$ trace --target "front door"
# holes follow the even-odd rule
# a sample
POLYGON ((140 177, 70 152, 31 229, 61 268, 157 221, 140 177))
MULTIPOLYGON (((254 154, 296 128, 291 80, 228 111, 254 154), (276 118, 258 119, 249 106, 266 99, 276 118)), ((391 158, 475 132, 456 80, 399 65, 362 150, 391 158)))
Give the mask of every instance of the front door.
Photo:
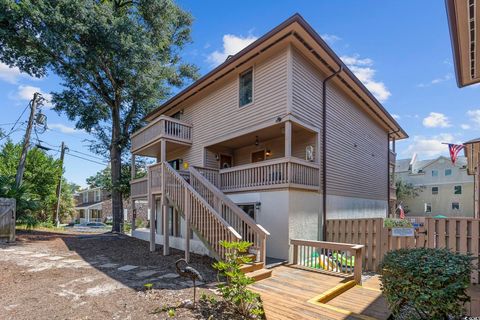
POLYGON ((228 155, 221 154, 220 157, 220 169, 222 169, 231 168, 233 164, 233 160, 232 156, 228 155))

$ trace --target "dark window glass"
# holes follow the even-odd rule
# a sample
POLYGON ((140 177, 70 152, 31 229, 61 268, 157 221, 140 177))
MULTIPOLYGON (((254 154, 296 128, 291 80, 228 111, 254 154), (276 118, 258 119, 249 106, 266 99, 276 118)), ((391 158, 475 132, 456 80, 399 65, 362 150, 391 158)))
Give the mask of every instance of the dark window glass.
POLYGON ((244 106, 252 102, 253 100, 253 73, 252 69, 250 69, 240 75, 239 88, 239 103, 240 107, 244 106))
POLYGON ((454 186, 454 194, 462 194, 462 186, 454 186))

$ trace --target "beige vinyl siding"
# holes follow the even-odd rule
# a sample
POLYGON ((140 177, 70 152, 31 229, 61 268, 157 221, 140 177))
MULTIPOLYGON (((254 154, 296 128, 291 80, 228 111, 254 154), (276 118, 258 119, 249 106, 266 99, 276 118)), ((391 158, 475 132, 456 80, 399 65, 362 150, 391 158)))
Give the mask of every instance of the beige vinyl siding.
MULTIPOLYGON (((349 97, 340 88, 333 86, 331 81, 328 87, 327 98, 327 194, 342 196, 383 200, 387 200, 388 187, 387 178, 387 164, 388 142, 387 133, 349 97)), ((300 119, 318 128, 321 133, 322 119, 322 79, 326 78, 320 71, 297 50, 292 50, 293 91, 292 102, 292 113, 300 119)), ((316 145, 312 138, 311 144, 316 145)))
POLYGON ((277 138, 261 142, 258 146, 253 145, 244 147, 237 149, 235 149, 234 154, 234 164, 235 166, 247 164, 251 163, 251 153, 256 151, 267 150, 267 149, 271 151, 271 156, 265 158, 268 160, 275 159, 279 158, 284 157, 284 151, 285 147, 284 136, 277 138))
POLYGON ((313 133, 305 131, 295 131, 292 136, 292 156, 305 160, 306 160, 306 146, 313 146, 314 150, 314 158, 316 163, 318 163, 317 156, 319 155, 316 144, 316 133, 313 133))
POLYGON ((387 178, 388 166, 388 142, 387 133, 337 87, 330 86, 327 93, 327 194, 383 200, 387 200, 388 188, 387 178))
MULTIPOLYGON (((228 134, 260 124, 266 121, 271 121, 277 117, 286 114, 287 96, 287 58, 286 48, 283 48, 267 59, 260 61, 253 65, 254 75, 254 100, 252 104, 240 108, 238 100, 238 75, 242 70, 235 72, 223 79, 213 88, 194 100, 189 100, 179 107, 185 109, 181 119, 189 122, 193 125, 192 134, 193 142, 191 148, 182 151, 182 158, 192 165, 205 166, 206 158, 204 148, 228 134)), ((210 160, 207 165, 213 165, 210 160)), ((245 68, 251 67, 246 64, 245 68)))

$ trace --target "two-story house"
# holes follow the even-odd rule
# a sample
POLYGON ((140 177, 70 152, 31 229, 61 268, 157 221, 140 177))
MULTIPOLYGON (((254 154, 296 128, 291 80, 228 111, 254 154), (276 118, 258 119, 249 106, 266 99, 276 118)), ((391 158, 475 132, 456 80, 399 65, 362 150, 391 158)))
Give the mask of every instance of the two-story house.
POLYGON ((154 222, 149 236, 137 229, 134 236, 150 240, 152 251, 155 243, 163 243, 165 255, 170 245, 187 251, 204 252, 220 258, 226 254, 217 241, 242 239, 252 242, 258 261, 265 262, 266 256, 287 259, 289 255, 289 238, 320 240, 325 238, 325 220, 335 218, 386 217, 391 194, 390 177, 396 156, 389 146, 408 136, 397 122, 301 16, 294 15, 151 112, 146 118, 147 125, 132 135, 131 152, 135 155, 155 158, 157 163, 149 167, 147 177, 131 181, 132 200, 148 199, 151 218, 154 222))
POLYGON ((468 175, 467 168, 467 159, 464 157, 459 157, 454 165, 449 158, 442 156, 435 159, 417 161, 416 155, 410 159, 402 159, 397 161, 395 174, 397 178, 418 188, 418 196, 404 201, 403 205, 409 211, 407 216, 435 216, 440 215, 456 217, 472 217, 474 212, 474 200, 473 196, 474 188, 474 180, 472 176, 468 175))

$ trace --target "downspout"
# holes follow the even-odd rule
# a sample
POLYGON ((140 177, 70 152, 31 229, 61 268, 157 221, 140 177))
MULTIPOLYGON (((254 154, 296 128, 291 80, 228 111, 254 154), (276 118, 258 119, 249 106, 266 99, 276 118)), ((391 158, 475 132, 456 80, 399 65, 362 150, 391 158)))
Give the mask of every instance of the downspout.
POLYGON ((322 236, 323 242, 327 240, 327 218, 327 179, 326 174, 327 170, 326 165, 327 165, 326 156, 326 131, 327 133, 326 127, 327 123, 326 119, 327 113, 327 97, 326 92, 327 86, 327 82, 336 76, 343 71, 343 65, 340 65, 339 69, 324 80, 322 84, 322 189, 323 195, 322 199, 323 221, 322 236))
MULTIPOLYGON (((397 133, 401 130, 397 130, 395 131, 388 132, 387 139, 388 139, 387 144, 387 152, 388 150, 387 157, 387 219, 390 215, 392 210, 391 205, 391 191, 390 185, 391 183, 390 178, 391 180, 390 165, 390 136, 397 133)), ((392 152, 396 153, 395 152, 395 137, 393 137, 392 144, 392 152)), ((395 171, 395 166, 394 169, 395 171)))

